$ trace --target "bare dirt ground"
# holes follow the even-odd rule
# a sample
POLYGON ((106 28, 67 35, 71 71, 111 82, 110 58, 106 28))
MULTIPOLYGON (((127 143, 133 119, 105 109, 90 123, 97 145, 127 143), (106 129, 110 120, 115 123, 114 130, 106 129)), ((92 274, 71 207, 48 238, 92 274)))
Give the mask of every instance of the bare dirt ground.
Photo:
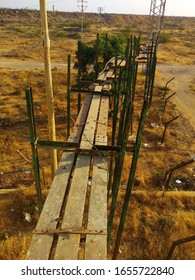
MULTIPOLYGON (((39 61, 27 60, 23 60, 13 59, 0 59, 0 69, 6 69, 23 70, 41 69, 43 70, 44 68, 44 63, 39 61)), ((67 64, 62 62, 56 62, 52 61, 51 63, 51 67, 53 68, 64 69, 67 67, 67 64)))
POLYGON ((166 84, 166 82, 173 78, 174 76, 174 80, 169 83, 167 87, 171 88, 170 94, 176 91, 176 95, 172 99, 175 104, 176 104, 178 111, 184 115, 190 122, 194 129, 195 131, 195 95, 192 91, 190 87, 190 83, 192 82, 195 77, 195 66, 193 65, 182 65, 178 66, 158 64, 157 69, 161 75, 156 77, 156 81, 159 82, 166 84))
MULTIPOLYGON (((194 110, 195 106, 195 95, 190 88, 190 84, 195 76, 195 65, 177 65, 157 64, 157 69, 160 73, 160 75, 156 77, 156 83, 165 83, 174 77, 174 80, 168 85, 176 94, 173 100, 177 106, 178 110, 188 118, 190 122, 195 130, 195 114, 194 110)), ((26 69, 30 70, 33 69, 43 69, 44 67, 43 62, 34 61, 30 60, 25 60, 23 61, 15 59, 0 59, 0 68, 5 69, 25 70, 26 69)), ((52 61, 52 68, 64 69, 67 67, 67 63, 59 62, 52 61)))

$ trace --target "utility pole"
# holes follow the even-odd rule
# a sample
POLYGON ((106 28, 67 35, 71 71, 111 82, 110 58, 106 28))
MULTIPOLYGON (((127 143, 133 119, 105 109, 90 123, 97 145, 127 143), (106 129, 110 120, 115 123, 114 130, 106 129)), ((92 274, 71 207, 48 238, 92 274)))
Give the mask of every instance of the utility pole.
MULTIPOLYGON (((40 0, 41 25, 41 32, 43 45, 44 57, 45 80, 46 84, 47 104, 48 110, 48 122, 49 136, 49 140, 54 141, 56 140, 55 119, 54 108, 53 90, 52 83, 51 65, 50 58, 50 42, 48 28, 47 14, 46 7, 46 1, 44 0, 40 0)), ((51 150, 51 160, 52 178, 54 177, 57 167, 57 151, 55 150, 51 150)))
POLYGON ((83 42, 83 29, 84 15, 84 11, 85 11, 87 7, 88 1, 84 0, 77 0, 77 5, 80 10, 82 15, 81 22, 81 42, 83 42))
POLYGON ((102 20, 102 16, 101 16, 103 11, 103 7, 97 7, 97 11, 99 12, 100 18, 100 35, 101 33, 101 28, 102 20))

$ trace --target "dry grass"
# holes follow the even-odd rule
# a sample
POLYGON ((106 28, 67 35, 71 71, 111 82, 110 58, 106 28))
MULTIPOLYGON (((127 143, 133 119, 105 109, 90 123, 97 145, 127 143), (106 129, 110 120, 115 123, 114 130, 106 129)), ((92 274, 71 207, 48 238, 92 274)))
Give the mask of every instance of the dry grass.
MULTIPOLYGON (((192 193, 178 192, 167 193, 164 197, 161 192, 149 192, 143 191, 139 192, 137 191, 132 193, 129 209, 128 210, 126 222, 119 253, 118 259, 136 259, 140 260, 147 259, 166 259, 170 247, 173 241, 193 235, 195 230, 194 210, 194 196, 192 193)), ((189 244, 181 245, 174 250, 173 259, 195 259, 195 241, 189 244)), ((114 245, 113 243, 116 237, 116 232, 119 221, 116 217, 115 221, 112 241, 109 249, 111 255, 114 245)), ((121 208, 123 199, 123 193, 121 190, 120 194, 118 211, 121 208)), ((115 215, 119 217, 119 212, 115 215)))
MULTIPOLYGON (((193 136, 193 131, 189 129, 189 122, 181 116, 167 131, 164 146, 159 146, 158 142, 161 138, 163 130, 163 123, 178 114, 174 107, 170 102, 162 115, 163 102, 161 98, 162 90, 157 87, 155 91, 153 104, 150 109, 143 137, 143 143, 140 154, 136 176, 134 191, 128 212, 128 216, 119 257, 121 259, 164 259, 173 240, 194 234, 195 229, 194 218, 194 192, 169 192, 164 197, 158 192, 162 186, 162 179, 166 170, 171 166, 192 155, 189 152, 193 136), (152 122, 159 126, 152 127, 152 122), (149 144, 146 148, 145 144, 149 144)), ((14 70, 0 69, 1 82, 0 87, 0 124, 1 136, 0 140, 1 166, 0 189, 6 190, 11 189, 15 191, 0 195, 1 222, 0 227, 0 259, 24 259, 30 240, 32 231, 35 227, 38 217, 33 174, 31 162, 31 148, 29 142, 29 133, 24 92, 27 86, 32 85, 38 137, 43 140, 48 139, 46 101, 44 79, 44 74, 41 69, 23 70, 14 70), (28 223, 24 218, 24 211, 32 214, 32 222, 28 223), (29 161, 25 160, 17 150, 21 152, 29 161)), ((5 12, 0 9, 0 14, 4 20, 1 24, 1 30, 2 44, 0 52, 0 59, 33 60, 38 61, 43 60, 40 40, 40 16, 38 12, 18 11, 5 12), (28 17, 28 26, 25 24, 28 17), (7 40, 8 36, 12 40, 7 40)), ((192 47, 192 39, 195 27, 195 19, 175 18, 165 18, 164 32, 172 35, 159 46, 159 62, 168 63, 190 64, 194 62, 194 53, 192 47)), ((53 15, 49 12, 49 23, 51 38, 51 53, 52 61, 66 62, 67 55, 71 53, 73 61, 79 35, 79 30, 74 24, 80 22, 79 14, 60 13, 53 15)), ((66 71, 61 69, 53 69, 53 78, 57 132, 57 140, 66 140, 66 71)), ((127 35, 131 32, 138 33, 140 28, 145 35, 145 17, 130 15, 115 16, 105 14, 103 18, 102 31, 114 34, 123 33, 127 35)), ((49 160, 49 153, 44 150, 40 150, 40 157, 42 184, 45 196, 51 184, 49 160)), ((174 259, 195 259, 194 252, 194 244, 184 245, 175 250, 174 259)), ((84 36, 86 41, 91 42, 95 37, 98 30, 97 23, 97 15, 88 14, 86 19, 91 23, 84 36)), ((194 165, 177 172, 176 177, 185 175, 185 180, 190 180, 191 188, 194 188, 194 176, 195 172, 194 165)), ((111 254, 124 192, 122 190, 119 197, 111 247, 109 254, 111 254)), ((122 182, 127 182, 131 156, 127 155, 125 161, 122 182)), ((135 118, 134 129, 136 128, 140 109, 140 97, 137 97, 135 107, 135 118)), ((143 76, 140 76, 137 87, 137 96, 143 93, 143 76)), ((75 120, 76 96, 72 96, 71 112, 73 118, 75 120)), ((75 72, 72 72, 72 85, 75 80, 75 72)), ((173 180, 171 184, 172 190, 176 187, 173 180)), ((60 158, 60 151, 57 158, 60 158)))

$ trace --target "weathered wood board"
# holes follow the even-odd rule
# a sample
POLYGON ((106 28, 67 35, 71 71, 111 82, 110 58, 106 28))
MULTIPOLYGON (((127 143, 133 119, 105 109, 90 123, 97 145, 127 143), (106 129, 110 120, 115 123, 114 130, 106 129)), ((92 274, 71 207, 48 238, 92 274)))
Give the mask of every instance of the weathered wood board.
MULTIPOLYGON (((91 188, 90 202, 89 206, 88 223, 87 228, 88 230, 107 231, 107 182, 108 178, 107 173, 107 166, 106 159, 99 156, 94 158, 93 168, 93 172, 91 188)), ((103 260, 107 259, 107 235, 91 235, 87 234, 86 240, 85 251, 85 259, 90 260, 103 260)))
POLYGON ((109 104, 109 97, 107 96, 102 96, 101 98, 101 102, 100 106, 99 115, 97 123, 97 130, 96 134, 95 143, 97 145, 107 145, 107 140, 108 142, 107 135, 108 118, 109 104))
POLYGON ((99 110, 101 96, 97 95, 94 95, 92 99, 90 108, 86 122, 86 124, 82 135, 80 147, 82 149, 92 149, 94 143, 95 131, 97 123, 97 118, 99 110))
POLYGON ((76 121, 74 125, 73 130, 67 141, 69 143, 79 143, 80 139, 82 134, 83 128, 85 125, 86 120, 89 109, 91 104, 92 96, 91 94, 87 94, 87 95, 82 106, 76 121))
MULTIPOLYGON (((90 163, 90 156, 79 155, 77 159, 72 181, 67 203, 61 227, 64 228, 68 228, 72 229, 82 227, 83 216, 88 182, 90 163)), ((77 259, 80 247, 80 234, 60 234, 58 241, 54 258, 56 260, 64 259, 68 260, 72 260, 77 259)))
MULTIPOLYGON (((69 180, 74 161, 75 155, 74 153, 64 153, 62 157, 60 162, 59 167, 55 176, 48 195, 38 222, 36 228, 37 230, 54 229, 56 228, 60 215, 62 205, 69 180)), ((34 234, 30 246, 26 255, 26 259, 33 260, 45 260, 49 258, 51 248, 53 240, 53 235, 40 235, 34 234)))

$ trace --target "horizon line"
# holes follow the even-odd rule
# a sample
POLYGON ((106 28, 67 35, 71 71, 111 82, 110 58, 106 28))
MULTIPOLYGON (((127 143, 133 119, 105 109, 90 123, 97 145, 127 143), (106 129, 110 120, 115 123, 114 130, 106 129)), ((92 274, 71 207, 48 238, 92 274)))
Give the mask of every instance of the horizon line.
MULTIPOLYGON (((0 11, 1 9, 14 10, 18 10, 35 11, 40 11, 40 9, 36 8, 27 8, 29 7, 23 8, 18 8, 4 7, 0 7, 0 11)), ((128 15, 134 15, 149 16, 149 14, 145 14, 131 13, 133 14, 129 13, 125 13, 109 12, 105 12, 100 15, 109 14, 128 15)), ((54 11, 50 9, 48 9, 47 12, 53 12, 76 13, 81 13, 81 12, 77 10, 78 11, 72 11, 56 10, 54 11)), ((166 15, 165 13, 164 17, 181 17, 194 18, 195 16, 183 15, 166 15)), ((89 13, 94 14, 100 14, 97 12, 91 12, 93 11, 87 12, 86 10, 85 14, 89 13)))

